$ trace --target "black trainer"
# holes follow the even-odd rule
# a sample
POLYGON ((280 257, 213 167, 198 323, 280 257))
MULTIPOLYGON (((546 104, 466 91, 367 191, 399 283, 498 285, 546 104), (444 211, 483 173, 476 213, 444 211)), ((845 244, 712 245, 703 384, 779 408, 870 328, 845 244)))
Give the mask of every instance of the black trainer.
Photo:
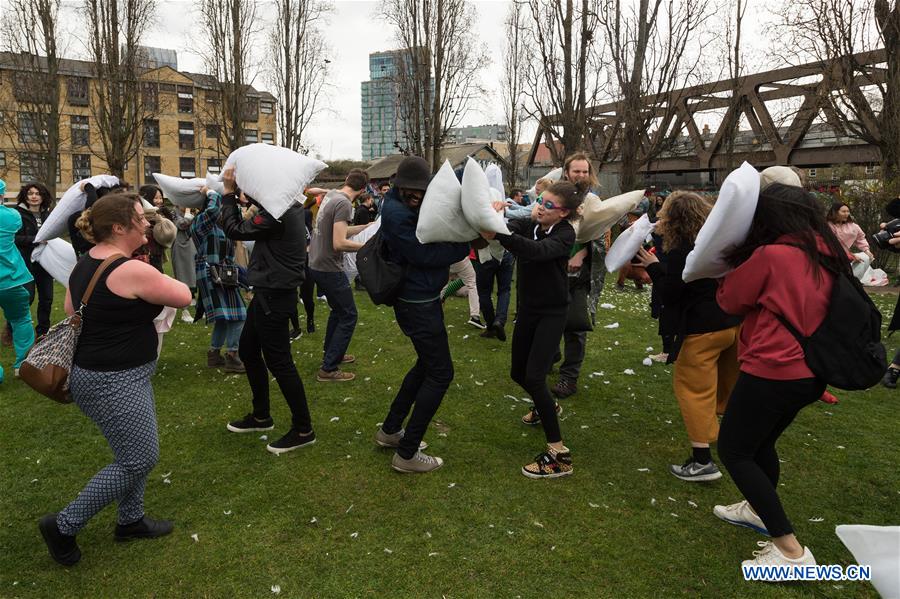
POLYGON ((900 369, 889 367, 883 378, 882 383, 883 386, 890 389, 895 389, 897 386, 898 378, 900 378, 900 369))
POLYGON ((508 339, 505 331, 504 325, 499 323, 495 323, 492 328, 494 331, 497 339, 504 342, 508 339))
POLYGON ((289 335, 291 342, 295 341, 301 338, 303 334, 302 330, 298 328, 297 328, 290 330, 289 335))
POLYGON ((267 445, 267 450, 276 455, 288 452, 305 446, 314 444, 316 440, 315 431, 310 431, 307 435, 303 435, 291 428, 286 434, 276 441, 267 445))
POLYGON ((274 427, 274 420, 270 417, 263 420, 257 420, 251 412, 241 419, 229 422, 226 427, 229 431, 237 433, 242 433, 264 431, 272 430, 274 427))
POLYGON ((564 399, 574 395, 577 391, 577 387, 575 383, 566 379, 561 378, 555 386, 551 390, 552 394, 559 399, 564 399))
POLYGON ((39 529, 47 545, 50 555, 55 561, 64 566, 71 566, 77 563, 81 558, 81 551, 77 544, 75 536, 63 535, 59 530, 56 521, 57 517, 56 513, 44 515, 39 521, 39 529))
POLYGON ((311 321, 307 321, 307 333, 311 334, 315 332, 316 330, 315 323, 311 321))
POLYGON ((145 515, 139 520, 133 523, 125 525, 117 524, 114 532, 115 540, 120 542, 138 539, 145 539, 161 537, 170 534, 174 528, 173 522, 168 520, 157 520, 150 518, 145 515))

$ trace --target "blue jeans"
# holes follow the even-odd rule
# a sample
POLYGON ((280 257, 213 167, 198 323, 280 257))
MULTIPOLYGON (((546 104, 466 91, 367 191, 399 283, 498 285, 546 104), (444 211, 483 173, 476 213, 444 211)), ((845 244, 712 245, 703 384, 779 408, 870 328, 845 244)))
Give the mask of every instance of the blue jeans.
MULTIPOLYGON (((13 343, 16 357, 14 367, 18 369, 34 342, 35 331, 32 327, 32 322, 29 303, 30 294, 25 285, 21 285, 6 289, 0 290, 0 308, 12 329, 13 343)), ((0 365, 0 382, 3 382, 3 369, 0 365)))
POLYGON ((237 351, 239 346, 239 342, 244 323, 242 320, 236 321, 220 320, 216 320, 212 331, 210 347, 216 351, 224 347, 228 351, 237 351))
POLYGON ((312 274, 321 293, 325 294, 331 311, 328 319, 323 349, 324 355, 322 365, 322 369, 328 373, 338 369, 349 346, 357 321, 358 316, 352 290, 346 275, 342 272, 328 272, 311 269, 312 274))
POLYGON ((507 320, 508 309, 510 304, 511 288, 515 259, 514 255, 507 251, 499 262, 493 259, 484 263, 475 262, 477 286, 481 311, 488 326, 496 324, 504 326, 507 320), (492 297, 495 277, 497 282, 497 303, 495 312, 492 297))

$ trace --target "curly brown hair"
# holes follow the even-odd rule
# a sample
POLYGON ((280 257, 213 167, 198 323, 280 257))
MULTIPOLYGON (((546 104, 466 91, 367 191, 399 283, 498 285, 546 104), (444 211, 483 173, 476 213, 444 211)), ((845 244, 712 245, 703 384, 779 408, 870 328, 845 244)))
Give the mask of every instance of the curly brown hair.
POLYGON ((658 220, 655 232, 663 237, 663 250, 667 252, 679 247, 687 247, 693 245, 699 232, 712 208, 712 204, 708 200, 696 193, 685 191, 676 191, 668 196, 658 214, 658 220))

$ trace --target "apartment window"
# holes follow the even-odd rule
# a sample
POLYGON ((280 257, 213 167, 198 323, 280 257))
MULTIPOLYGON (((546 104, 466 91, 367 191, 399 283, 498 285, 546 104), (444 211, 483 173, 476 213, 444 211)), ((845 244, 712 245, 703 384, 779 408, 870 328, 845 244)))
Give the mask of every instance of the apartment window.
POLYGON ((180 176, 184 178, 191 178, 196 177, 196 173, 195 166, 196 162, 194 157, 180 157, 179 162, 180 176))
POLYGON ((190 86, 185 86, 179 85, 177 88, 177 95, 178 99, 177 103, 178 107, 178 112, 181 113, 189 114, 193 113, 193 88, 190 86))
POLYGON ((46 139, 46 132, 41 132, 40 121, 40 117, 37 113, 23 112, 18 112, 18 125, 19 141, 22 143, 35 143, 46 139))
POLYGON ((244 112, 244 120, 253 122, 258 121, 259 116, 259 102, 258 98, 247 97, 245 101, 243 110, 244 112))
POLYGON ((159 83, 158 88, 159 86, 159 92, 164 93, 176 93, 176 89, 177 89, 175 84, 159 83))
POLYGON ((216 140, 220 137, 221 130, 220 126, 216 124, 205 125, 205 134, 208 140, 216 140))
POLYGON ((142 82, 142 101, 146 109, 152 111, 158 110, 159 105, 158 100, 159 88, 157 82, 142 82))
POLYGON ((76 183, 84 179, 91 177, 91 154, 73 154, 72 157, 73 182, 76 183))
POLYGON ((158 156, 144 156, 144 184, 156 184, 156 182, 151 173, 157 173, 161 172, 161 158, 158 156))
POLYGON ((193 150, 195 146, 194 143, 194 126, 193 122, 178 121, 179 148, 183 150, 193 150))
POLYGON ((875 173, 875 166, 870 164, 865 166, 865 174, 868 175, 874 175, 875 173))
POLYGON ((217 174, 221 172, 221 159, 207 159, 207 172, 214 174, 217 174))
MULTIPOLYGON (((19 153, 20 181, 26 181, 45 180, 46 159, 45 155, 39 153, 25 152, 19 153)), ((61 183, 61 172, 59 156, 57 156, 56 179, 56 183, 61 183)))
POLYGON ((274 106, 272 102, 268 101, 261 101, 259 104, 259 112, 266 114, 272 114, 274 110, 274 106))
POLYGON ((817 177, 817 169, 815 168, 812 168, 808 169, 807 175, 809 179, 816 179, 817 177))
POLYGON ((71 120, 71 144, 73 147, 90 145, 89 124, 89 116, 72 115, 70 118, 71 120))
POLYGON ((245 141, 247 144, 256 143, 258 142, 258 131, 254 129, 245 129, 245 141))
POLYGON ((264 132, 261 134, 261 138, 262 142, 267 144, 274 145, 274 134, 270 132, 264 132))
POLYGON ((143 143, 144 147, 154 147, 158 148, 160 145, 160 136, 159 119, 144 119, 144 138, 143 143))
POLYGON ((6 166, 6 155, 4 151, 0 151, 0 168, 5 168, 6 166))
POLYGON ((71 76, 67 78, 67 97, 69 105, 78 106, 89 106, 89 90, 88 79, 84 77, 75 77, 71 76))
POLYGON ((206 102, 218 102, 221 97, 222 97, 218 90, 208 89, 206 92, 206 102))

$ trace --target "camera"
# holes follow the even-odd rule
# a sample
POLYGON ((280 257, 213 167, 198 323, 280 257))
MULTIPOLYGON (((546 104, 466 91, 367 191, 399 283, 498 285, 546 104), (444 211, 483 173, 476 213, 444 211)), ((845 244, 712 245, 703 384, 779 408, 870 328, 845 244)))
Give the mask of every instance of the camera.
POLYGON ((872 236, 874 245, 881 249, 884 249, 892 251, 896 253, 900 252, 900 248, 889 243, 889 240, 898 232, 900 232, 900 218, 896 218, 885 224, 885 228, 872 236))

